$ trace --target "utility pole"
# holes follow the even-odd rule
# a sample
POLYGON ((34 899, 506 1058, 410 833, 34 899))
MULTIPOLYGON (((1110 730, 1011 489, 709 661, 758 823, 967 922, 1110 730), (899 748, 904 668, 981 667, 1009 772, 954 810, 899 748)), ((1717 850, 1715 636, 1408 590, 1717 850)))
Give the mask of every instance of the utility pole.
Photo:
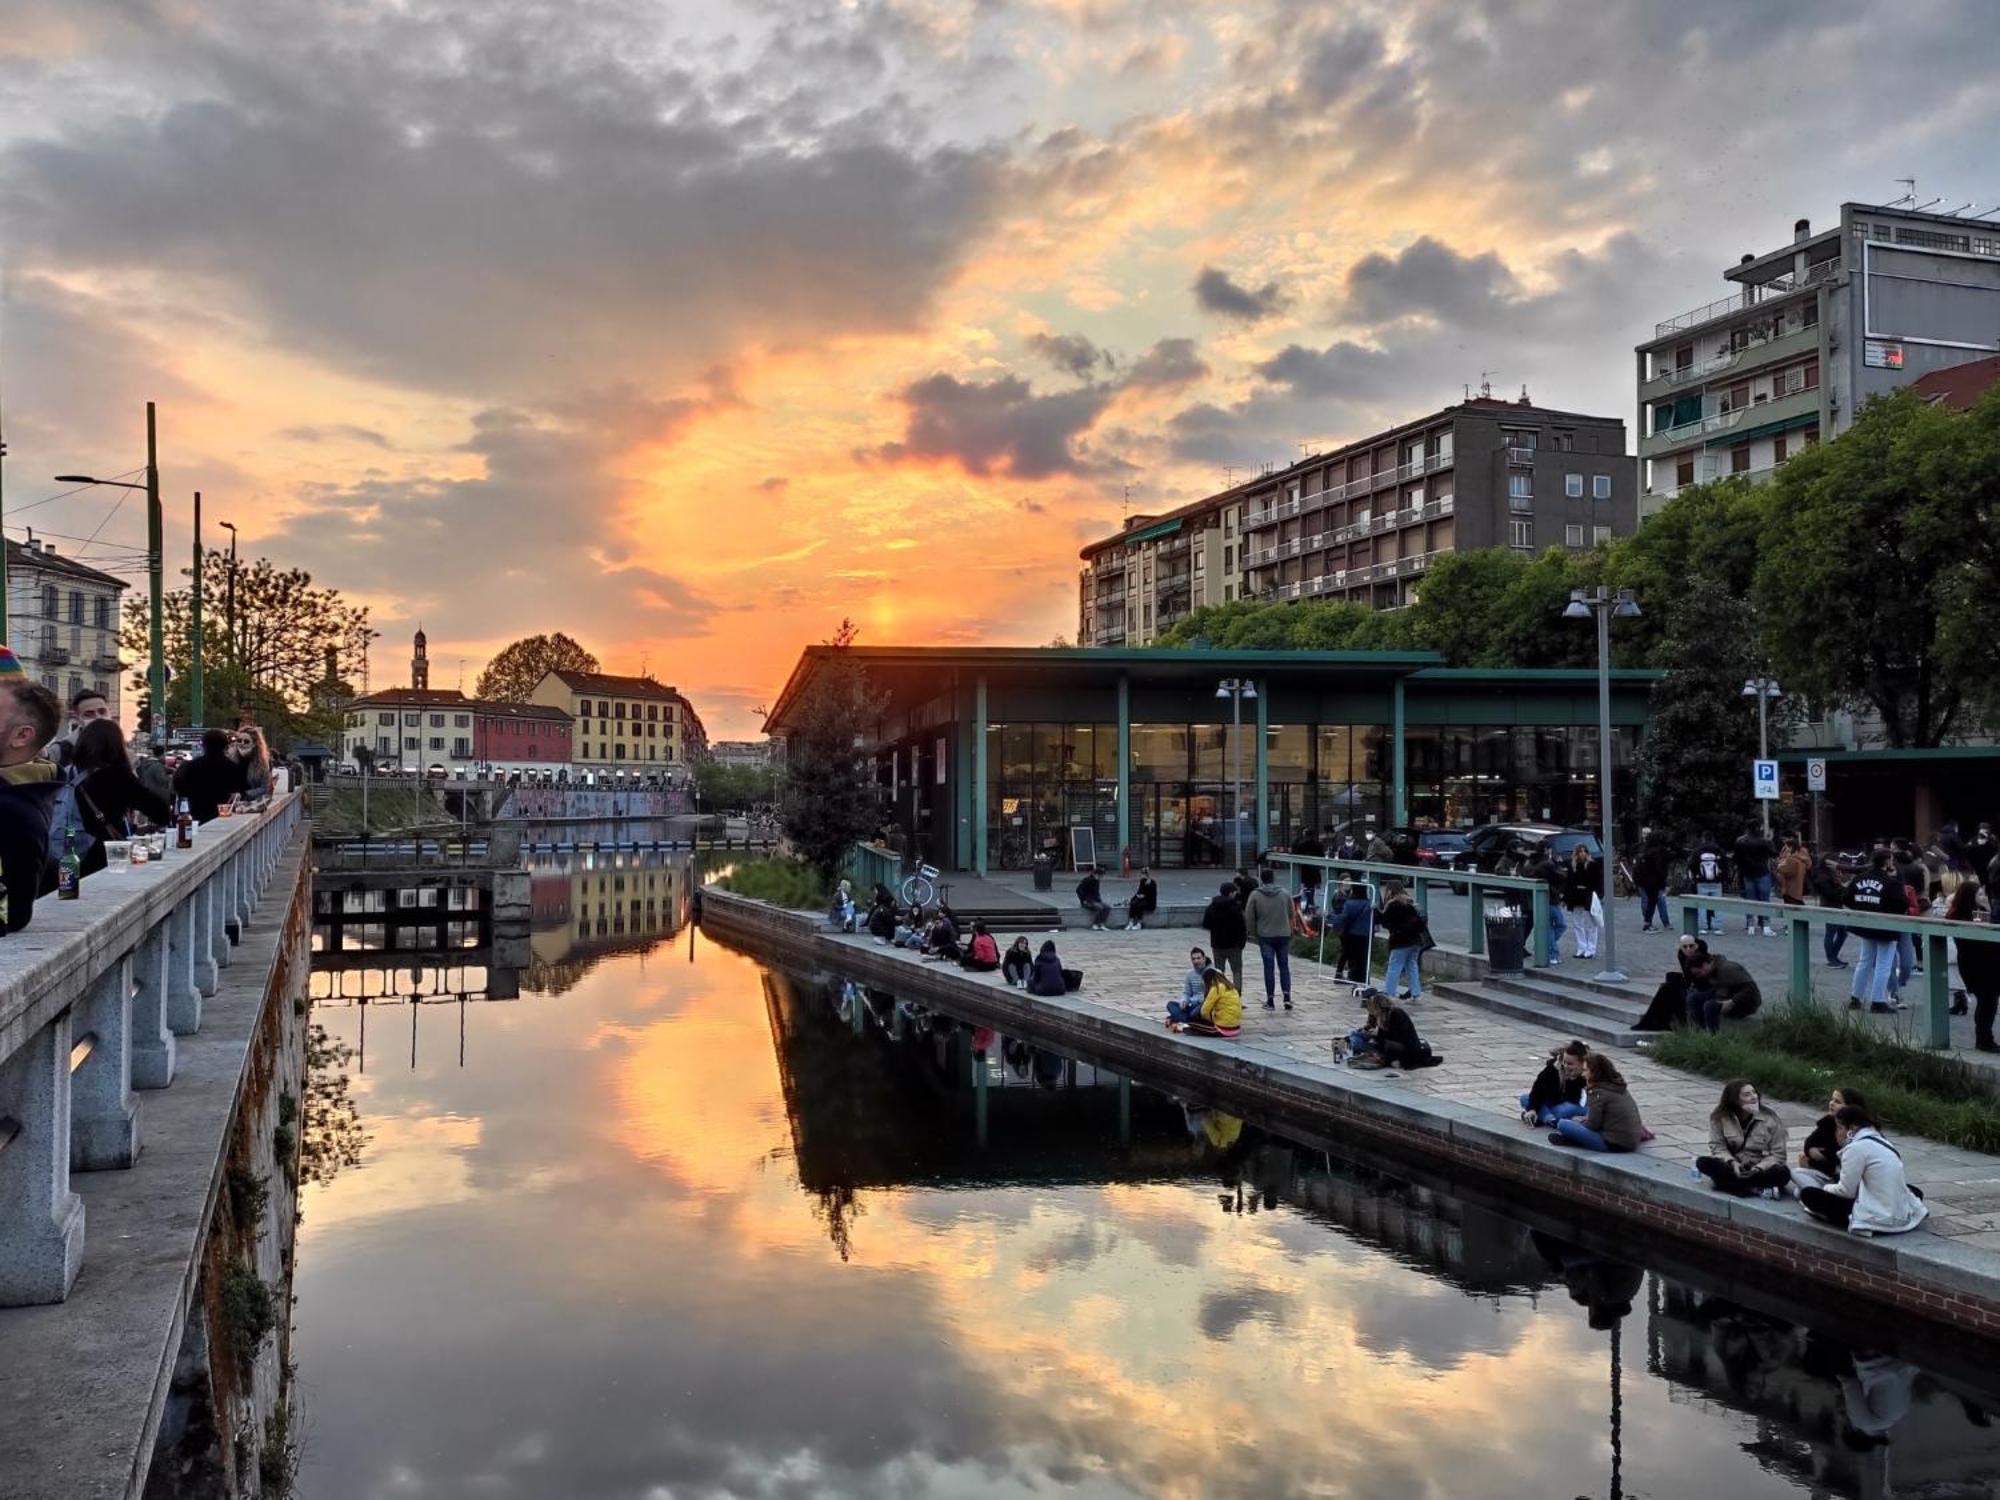
POLYGON ((191 610, 190 726, 198 730, 205 725, 204 668, 202 504, 201 492, 195 491, 193 506, 193 561, 191 610))
POLYGON ((154 708, 152 743, 156 754, 163 752, 167 738, 163 625, 163 523, 157 455, 155 403, 149 400, 146 404, 147 453, 146 479, 150 605, 150 655, 149 686, 154 708))
POLYGON ((237 528, 232 522, 224 521, 220 523, 231 535, 230 551, 226 587, 226 632, 229 643, 229 660, 232 671, 239 666, 239 651, 237 643, 236 614, 237 528))

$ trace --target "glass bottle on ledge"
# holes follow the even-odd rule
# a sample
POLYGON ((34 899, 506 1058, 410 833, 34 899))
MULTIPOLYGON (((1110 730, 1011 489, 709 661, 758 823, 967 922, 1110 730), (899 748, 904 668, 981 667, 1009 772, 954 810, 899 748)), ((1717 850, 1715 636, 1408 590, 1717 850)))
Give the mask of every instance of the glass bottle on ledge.
POLYGON ((80 898, 81 859, 75 848, 76 827, 71 825, 64 830, 64 851, 58 862, 57 897, 62 900, 75 900, 80 898))

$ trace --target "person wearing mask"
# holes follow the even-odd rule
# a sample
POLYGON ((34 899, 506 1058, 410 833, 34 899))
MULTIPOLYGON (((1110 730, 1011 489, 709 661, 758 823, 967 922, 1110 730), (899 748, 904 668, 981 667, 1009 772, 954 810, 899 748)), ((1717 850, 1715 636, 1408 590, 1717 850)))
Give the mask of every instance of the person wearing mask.
POLYGON ((1761 991, 1742 964, 1718 954, 1704 952, 1690 964, 1686 1004, 1689 1023, 1713 1033, 1719 1031, 1721 1019, 1745 1019, 1761 1007, 1761 991))
POLYGON ((1975 834, 1966 846, 1966 869, 1991 889, 1988 873, 1995 859, 2000 857, 2000 841, 1996 841, 1994 826, 1990 821, 1981 821, 1975 834))
MULTIPOLYGON (((1733 851, 1740 882, 1740 894, 1744 900, 1771 901, 1773 894, 1773 868, 1774 852, 1768 838, 1757 824, 1750 824, 1736 840, 1733 851)), ((1757 932, 1772 936, 1768 918, 1761 915, 1745 917, 1745 933, 1757 932)))
POLYGON ((1365 855, 1367 863, 1390 864, 1395 862, 1394 850, 1380 831, 1375 831, 1370 834, 1365 855))
POLYGON ((1773 1199, 1782 1197, 1792 1178, 1787 1159, 1787 1129, 1775 1112, 1763 1102, 1754 1084, 1737 1078, 1725 1084, 1718 1104, 1710 1114, 1708 1154, 1697 1158, 1693 1166, 1716 1190, 1738 1197, 1760 1196, 1773 1199))
POLYGON ((227 731, 211 727, 202 735, 202 753, 181 766, 174 779, 174 789, 177 796, 186 800, 190 814, 198 824, 205 824, 217 818, 221 806, 244 790, 242 764, 231 755, 231 738, 227 731))
POLYGON ((1387 937, 1388 954, 1383 989, 1393 998, 1404 999, 1422 998, 1420 959, 1428 932, 1424 916, 1402 885, 1392 882, 1386 886, 1384 903, 1377 917, 1387 937), (1399 992, 1400 983, 1407 978, 1407 991, 1399 992))
POLYGON ((1859 941, 1861 951, 1851 980, 1850 1009, 1866 1004, 1871 1012, 1886 1013, 1900 1008, 1900 1002, 1891 1003, 1888 996, 1897 958, 1897 935, 1895 929, 1865 925, 1867 918, 1907 916, 1907 890, 1896 874, 1890 850, 1878 847, 1871 855, 1869 864, 1849 885, 1845 894, 1845 907, 1856 915, 1847 924, 1859 941))
POLYGON ((1243 952, 1248 940, 1248 929, 1242 903, 1238 900, 1234 882, 1225 882, 1204 909, 1200 925, 1207 931, 1213 964, 1230 974, 1232 984, 1241 992, 1243 952))
POLYGON ((1398 1067, 1408 1070, 1427 1068, 1443 1061, 1421 1038, 1410 1015, 1383 991, 1368 993, 1364 1001, 1366 1019, 1362 1027, 1347 1035, 1348 1064, 1360 1068, 1398 1067))
POLYGON ((44 687, 30 679, 12 650, 0 645, 0 879, 5 879, 8 931, 20 931, 29 925, 45 872, 52 809, 60 789, 57 768, 39 752, 59 732, 61 713, 57 698, 44 687))
POLYGON ((1567 865, 1563 890, 1563 899, 1568 921, 1575 934, 1575 956, 1580 960, 1595 957, 1599 931, 1597 896, 1601 887, 1602 863, 1591 858, 1586 845, 1577 844, 1567 865))
POLYGON ((1284 1008, 1289 1011, 1293 1008, 1289 959, 1292 928, 1292 905, 1290 896, 1277 883, 1274 869, 1267 867, 1260 870, 1260 883, 1247 902, 1245 910, 1246 923, 1260 950, 1266 994, 1265 1008, 1275 1010, 1275 996, 1281 977, 1284 1008))
POLYGON ((1008 985, 1015 988, 1024 988, 1033 969, 1034 955, 1026 936, 1017 936, 1009 948, 1002 961, 1002 976, 1008 985))
POLYGON ((1143 931, 1144 919, 1158 909, 1158 887, 1148 868, 1142 868, 1135 893, 1128 899, 1128 914, 1127 931, 1143 931))
MULTIPOLYGON (((1711 834, 1704 832, 1699 839, 1693 861, 1693 874, 1697 896, 1722 896, 1726 871, 1725 860, 1718 843, 1711 834)), ((1700 930, 1705 935, 1718 935, 1723 931, 1718 911, 1708 907, 1700 913, 1700 930)))
POLYGON ((1637 1150, 1645 1136, 1645 1128, 1637 1105, 1616 1065, 1604 1053, 1592 1053, 1585 1063, 1586 1111, 1583 1117, 1559 1120, 1548 1138, 1551 1144, 1573 1146, 1599 1152, 1627 1153, 1637 1150))
POLYGON ((1336 918, 1340 947, 1336 975, 1357 984, 1368 983, 1375 918, 1374 907, 1361 884, 1350 884, 1345 887, 1336 918))
POLYGON ((1211 966, 1202 975, 1203 996, 1196 1014, 1169 1022, 1170 1029, 1184 1033, 1229 1038, 1239 1035, 1242 1019, 1242 1006, 1240 993, 1219 970, 1211 966))
POLYGON ((1908 1232, 1921 1224, 1929 1212, 1923 1198, 1909 1186, 1900 1154, 1881 1134, 1866 1111, 1850 1104, 1834 1112, 1835 1133, 1839 1151, 1839 1177, 1825 1187, 1809 1186, 1799 1190, 1800 1203, 1814 1219, 1859 1235, 1870 1236, 1908 1232))
POLYGON ((1839 1147, 1835 1117, 1841 1108, 1850 1105, 1867 1113, 1868 1105, 1860 1090, 1849 1087, 1837 1087, 1830 1091, 1826 1113, 1818 1120, 1805 1141, 1792 1174, 1793 1185, 1798 1188, 1813 1186, 1825 1187, 1839 1176, 1839 1147))
POLYGON ((1643 839, 1641 850, 1633 866, 1633 882, 1638 891, 1641 907, 1643 932, 1664 931, 1671 925, 1665 896, 1669 877, 1669 851, 1666 839, 1658 830, 1648 830, 1643 839))
MULTIPOLYGON (((1845 880, 1837 863, 1823 853, 1813 858, 1808 875, 1808 889, 1822 908, 1839 909, 1845 905, 1845 880)), ((1848 935, 1846 927, 1828 920, 1823 926, 1823 953, 1828 967, 1847 968, 1847 964, 1840 956, 1848 935)))
POLYGON ((1028 993, 1046 997, 1059 997, 1066 993, 1066 984, 1060 959, 1053 941, 1045 940, 1035 958, 1025 986, 1028 993))
POLYGON ((1076 893, 1079 904, 1090 916, 1089 928, 1093 931, 1104 931, 1112 910, 1102 897, 1099 868, 1093 865, 1086 869, 1076 888, 1076 893))
POLYGON ((1552 1050, 1529 1090, 1519 1096, 1522 1123, 1551 1129, 1560 1119, 1581 1117, 1585 1114, 1584 1095, 1585 1064, 1590 1052, 1588 1045, 1578 1039, 1552 1050))
POLYGON ((100 718, 86 722, 73 747, 72 762, 74 807, 83 833, 88 836, 88 849, 82 852, 81 874, 88 875, 105 868, 107 861, 106 841, 129 839, 135 814, 154 827, 167 827, 173 819, 168 804, 145 787, 132 769, 123 733, 114 719, 100 718))
POLYGON ((994 972, 1000 968, 1000 955, 997 943, 983 922, 975 919, 971 924, 971 937, 959 962, 962 968, 972 972, 994 972))
MULTIPOLYGON (((1976 1050, 1991 1053, 2000 1051, 1994 1037, 1995 1008, 2000 1008, 2000 942, 1961 939, 1954 939, 1959 974, 1966 994, 1972 997, 1976 1050)), ((1967 923, 1979 923, 1977 882, 1968 876, 1960 882, 1947 913, 1948 920, 1967 923)), ((1953 1010, 1963 1014, 1963 996, 1953 1010)))

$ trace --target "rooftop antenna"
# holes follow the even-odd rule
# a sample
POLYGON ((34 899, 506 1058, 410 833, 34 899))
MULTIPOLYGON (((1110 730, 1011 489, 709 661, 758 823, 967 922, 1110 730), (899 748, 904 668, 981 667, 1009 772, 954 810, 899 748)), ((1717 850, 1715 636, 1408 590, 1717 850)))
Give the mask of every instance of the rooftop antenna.
POLYGON ((1975 219, 1983 219, 1988 217, 1997 212, 2000 212, 2000 203, 1970 216, 1975 219))
POLYGON ((1935 204, 1942 201, 1942 196, 1941 196, 1916 206, 1913 211, 1921 212, 1928 211, 1933 208, 1935 204))
POLYGON ((459 660, 458 669, 458 678, 457 685, 458 689, 462 694, 464 687, 464 680, 466 660, 462 655, 459 660))
POLYGON ((1130 500, 1130 486, 1128 482, 1123 485, 1123 504, 1121 514, 1121 521, 1129 520, 1130 500))
POLYGON ((1479 394, 1482 399, 1492 399, 1491 379, 1501 372, 1480 371, 1479 394))
POLYGON ((1234 484, 1235 465, 1225 465, 1225 488, 1233 488, 1234 484))
POLYGON ((1946 211, 1946 216, 1956 217, 1962 214, 1973 206, 1973 200, 1969 200, 1952 210, 1946 211))
POLYGON ((1906 191, 1902 196, 1892 202, 1890 206, 1896 206, 1908 203, 1914 203, 1915 199, 1916 179, 1912 177, 1893 179, 1905 187, 1906 191))
POLYGON ((1520 404, 1525 405, 1532 405, 1527 386, 1525 382, 1521 385, 1520 404))

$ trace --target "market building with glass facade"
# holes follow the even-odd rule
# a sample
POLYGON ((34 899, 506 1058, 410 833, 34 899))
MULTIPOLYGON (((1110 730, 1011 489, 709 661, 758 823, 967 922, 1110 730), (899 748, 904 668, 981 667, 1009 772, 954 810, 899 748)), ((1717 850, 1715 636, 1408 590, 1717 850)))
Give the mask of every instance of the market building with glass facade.
MULTIPOLYGON (((1169 868, 1229 864, 1239 775, 1244 847, 1286 848, 1303 835, 1414 824, 1465 827, 1510 819, 1592 824, 1599 818, 1597 673, 1585 669, 1497 671, 1444 668, 1437 653, 956 647, 809 647, 769 716, 768 733, 782 740, 817 674, 836 650, 852 652, 884 710, 865 746, 883 801, 883 820, 904 847, 947 870, 1023 869, 1043 851, 1068 866, 1071 828, 1090 827, 1100 863, 1169 868), (1240 701, 1217 691, 1226 679, 1250 686, 1240 701)), ((1613 673, 1614 808, 1634 806, 1634 763, 1654 671, 1613 673)))

